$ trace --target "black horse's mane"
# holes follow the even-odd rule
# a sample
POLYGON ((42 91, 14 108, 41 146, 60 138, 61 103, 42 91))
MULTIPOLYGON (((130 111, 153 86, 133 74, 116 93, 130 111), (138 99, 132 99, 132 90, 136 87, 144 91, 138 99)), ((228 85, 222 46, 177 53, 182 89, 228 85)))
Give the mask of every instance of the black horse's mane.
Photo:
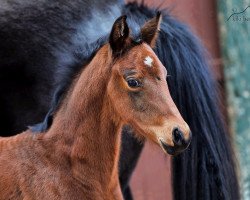
MULTIPOLYGON (((199 199, 205 200, 216 199, 224 199, 229 200, 239 199, 239 189, 236 172, 235 157, 232 147, 230 135, 225 128, 220 111, 218 97, 217 85, 209 70, 209 66, 207 62, 208 54, 200 42, 189 29, 189 28, 175 19, 167 13, 163 17, 161 25, 161 29, 155 50, 156 54, 167 69, 169 76, 167 79, 171 95, 180 112, 190 127, 193 134, 191 145, 185 152, 173 158, 172 162, 174 199, 178 200, 199 199)), ((146 18, 151 18, 155 12, 143 5, 129 4, 124 9, 137 20, 142 21, 146 18)))
MULTIPOLYGON (((206 52, 200 42, 186 26, 175 19, 168 12, 163 11, 163 17, 161 25, 161 29, 155 50, 156 54, 167 69, 169 76, 167 80, 172 98, 183 116, 191 128, 193 135, 192 141, 190 147, 183 153, 177 156, 172 159, 173 195, 175 200, 190 200, 188 199, 217 200, 221 199, 230 200, 238 200, 240 197, 235 163, 235 159, 229 134, 226 130, 224 126, 218 105, 217 90, 217 86, 211 75, 207 61, 206 52)), ((62 58, 57 67, 55 67, 57 76, 56 91, 53 98, 51 107, 43 122, 31 127, 32 131, 39 132, 46 131, 50 126, 53 120, 53 115, 74 77, 79 71, 93 56, 107 38, 105 37, 96 42, 91 44, 85 43, 67 51, 65 55, 70 58, 70 65, 62 58)), ((132 32, 137 33, 141 25, 150 18, 154 17, 156 11, 145 6, 133 3, 122 6, 122 13, 128 16, 129 27, 132 27, 132 32)), ((121 166, 120 170, 124 171, 123 167, 127 167, 125 173, 132 170, 136 162, 136 158, 130 166, 121 166)), ((130 177, 130 172, 122 177, 121 183, 127 184, 130 177)), ((140 146, 135 154, 141 151, 142 146, 140 146)), ((126 186, 123 185, 123 192, 126 193, 126 186)), ((126 200, 132 198, 128 196, 126 200)), ((120 157, 125 160, 128 158, 120 157)))

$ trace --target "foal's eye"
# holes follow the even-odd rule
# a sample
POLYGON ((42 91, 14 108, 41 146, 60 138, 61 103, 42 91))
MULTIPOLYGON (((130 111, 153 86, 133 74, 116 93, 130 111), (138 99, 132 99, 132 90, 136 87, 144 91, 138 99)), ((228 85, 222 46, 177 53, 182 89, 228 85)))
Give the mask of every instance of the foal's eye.
POLYGON ((140 82, 138 80, 134 79, 131 79, 127 80, 128 85, 132 88, 140 87, 140 82))

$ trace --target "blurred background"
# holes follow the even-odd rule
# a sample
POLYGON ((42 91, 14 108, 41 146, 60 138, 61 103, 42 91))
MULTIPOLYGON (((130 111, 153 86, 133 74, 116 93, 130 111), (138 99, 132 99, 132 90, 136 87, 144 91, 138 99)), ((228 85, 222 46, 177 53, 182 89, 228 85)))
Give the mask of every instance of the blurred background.
MULTIPOLYGON (((191 29, 199 38, 210 54, 209 60, 212 71, 217 82, 221 100, 220 107, 224 117, 225 123, 230 132, 234 141, 237 160, 239 164, 238 169, 238 173, 240 178, 242 199, 250 199, 250 0, 232 0, 218 1, 212 0, 208 1, 190 0, 188 2, 185 0, 144 0, 143 2, 151 7, 156 7, 165 8, 170 11, 172 15, 189 25, 191 29)), ((136 169, 132 178, 132 189, 135 199, 140 200, 172 199, 171 192, 171 174, 170 157, 163 155, 160 149, 150 144, 146 144, 136 169)), ((138 3, 143 1, 137 0, 138 3)))

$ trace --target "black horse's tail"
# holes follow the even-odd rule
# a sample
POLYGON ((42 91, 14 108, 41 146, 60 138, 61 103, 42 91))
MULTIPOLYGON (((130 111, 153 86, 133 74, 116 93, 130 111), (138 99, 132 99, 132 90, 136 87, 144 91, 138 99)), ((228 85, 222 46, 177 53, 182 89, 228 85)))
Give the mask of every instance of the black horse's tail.
MULTIPOLYGON (((186 26, 171 17, 167 12, 163 12, 164 16, 161 25, 161 29, 155 51, 159 58, 167 69, 169 75, 167 79, 171 94, 180 112, 191 128, 193 135, 192 141, 190 147, 182 154, 173 158, 172 164, 173 192, 174 199, 179 200, 193 200, 197 199, 208 200, 216 200, 220 199, 235 200, 239 199, 239 191, 234 154, 229 134, 225 129, 218 105, 217 92, 215 82, 209 71, 206 59, 206 52, 198 40, 189 30, 186 26)), ((125 9, 126 14, 130 16, 132 22, 138 21, 142 24, 145 20, 154 16, 156 12, 145 7, 145 6, 133 3, 127 5, 125 9)))

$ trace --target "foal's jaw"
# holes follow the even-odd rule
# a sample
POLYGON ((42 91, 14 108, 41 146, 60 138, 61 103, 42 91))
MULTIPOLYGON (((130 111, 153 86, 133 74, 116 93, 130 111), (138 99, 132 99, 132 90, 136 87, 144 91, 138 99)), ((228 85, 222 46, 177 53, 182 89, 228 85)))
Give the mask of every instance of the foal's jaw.
POLYGON ((162 124, 154 125, 145 125, 133 124, 133 126, 138 133, 149 139, 161 147, 164 152, 171 155, 176 155, 187 149, 191 141, 192 135, 188 125, 183 121, 183 123, 178 123, 178 121, 176 120, 169 119, 165 119, 163 123, 162 124))

